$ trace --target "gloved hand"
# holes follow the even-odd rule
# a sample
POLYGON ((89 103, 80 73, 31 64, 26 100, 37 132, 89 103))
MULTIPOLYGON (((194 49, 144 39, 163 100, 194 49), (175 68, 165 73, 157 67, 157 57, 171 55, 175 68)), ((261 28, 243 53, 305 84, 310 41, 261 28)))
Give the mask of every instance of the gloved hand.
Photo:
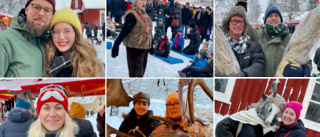
POLYGON ((115 45, 115 43, 112 48, 112 52, 111 55, 114 59, 117 55, 118 57, 119 49, 119 45, 115 45))
POLYGON ((281 63, 280 68, 280 72, 282 69, 282 73, 284 77, 309 77, 310 75, 310 70, 307 65, 303 65, 301 66, 295 61, 290 59, 287 61, 283 61, 285 62, 281 63))

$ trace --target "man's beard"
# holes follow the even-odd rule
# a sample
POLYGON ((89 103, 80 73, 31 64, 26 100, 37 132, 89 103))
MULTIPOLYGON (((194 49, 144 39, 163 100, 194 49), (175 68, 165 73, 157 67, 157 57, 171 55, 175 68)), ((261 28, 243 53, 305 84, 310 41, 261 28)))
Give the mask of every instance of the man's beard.
MULTIPOLYGON (((27 18, 27 27, 29 31, 32 35, 39 36, 49 29, 49 25, 46 25, 46 24, 43 26, 39 27, 33 22, 34 18, 32 20, 28 20, 27 18)), ((40 17, 35 17, 39 20, 45 20, 40 17)))

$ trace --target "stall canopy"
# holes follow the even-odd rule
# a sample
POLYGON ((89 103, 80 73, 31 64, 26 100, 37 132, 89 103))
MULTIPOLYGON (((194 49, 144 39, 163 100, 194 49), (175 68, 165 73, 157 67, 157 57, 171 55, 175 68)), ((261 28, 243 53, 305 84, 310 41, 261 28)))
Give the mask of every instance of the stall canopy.
POLYGON ((32 92, 30 93, 39 93, 41 88, 50 84, 59 85, 63 86, 66 92, 68 97, 83 96, 84 96, 105 95, 105 79, 46 79, 44 80, 28 84, 21 86, 21 88, 25 90, 28 89, 32 92))
POLYGON ((0 12, 0 16, 5 17, 12 19, 14 16, 9 14, 7 14, 0 12))
POLYGON ((9 99, 15 95, 23 95, 24 89, 21 88, 22 85, 34 83, 39 81, 42 79, 17 79, 19 80, 14 80, 0 83, 0 99, 9 99))

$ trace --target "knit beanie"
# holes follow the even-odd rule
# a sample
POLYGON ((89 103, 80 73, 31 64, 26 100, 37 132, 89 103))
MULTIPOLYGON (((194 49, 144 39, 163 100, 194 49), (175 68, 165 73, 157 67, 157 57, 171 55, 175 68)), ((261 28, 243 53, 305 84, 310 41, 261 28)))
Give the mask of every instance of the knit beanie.
MULTIPOLYGON (((55 0, 46 0, 51 3, 53 7, 54 12, 55 10, 55 0)), ((26 4, 25 5, 25 9, 27 7, 32 0, 27 0, 26 4)))
POLYGON ((179 28, 177 32, 181 32, 182 33, 183 32, 181 28, 179 28))
POLYGON ((159 9, 159 12, 162 12, 163 15, 163 9, 159 9))
POLYGON ((86 115, 86 111, 84 106, 78 103, 74 102, 73 101, 70 107, 70 117, 73 118, 77 118, 81 119, 79 118, 84 118, 86 115))
POLYGON ((64 91, 63 92, 63 87, 59 85, 48 85, 50 86, 43 87, 40 91, 40 92, 37 103, 37 111, 39 116, 42 105, 48 102, 55 102, 59 103, 63 105, 67 113, 68 111, 68 100, 66 95, 64 91))
POLYGON ((282 111, 282 114, 286 108, 289 107, 293 109, 295 111, 297 119, 298 120, 300 116, 300 113, 302 109, 302 104, 296 101, 291 101, 285 105, 282 111))
POLYGON ((246 16, 246 12, 245 9, 241 6, 237 6, 233 7, 223 16, 221 28, 224 33, 225 33, 229 32, 229 28, 228 28, 230 20, 231 17, 238 16, 242 17, 244 20, 244 28, 243 33, 246 33, 247 31, 247 26, 249 23, 246 16))
POLYGON ((20 97, 17 97, 16 103, 16 107, 20 107, 28 109, 27 110, 31 109, 31 105, 27 100, 20 97))
POLYGON ((134 106, 136 102, 139 101, 147 102, 149 107, 150 105, 150 97, 147 93, 141 92, 137 93, 135 96, 134 94, 133 101, 134 106))
POLYGON ((52 18, 50 25, 50 29, 52 30, 54 25, 59 22, 66 22, 70 24, 75 27, 80 34, 81 37, 82 35, 82 31, 80 22, 78 17, 73 11, 73 10, 67 7, 63 7, 65 8, 62 8, 56 11, 52 18))
POLYGON ((194 28, 195 28, 195 23, 193 22, 191 23, 190 23, 189 27, 194 28))
POLYGON ((283 21, 282 16, 279 9, 278 10, 278 6, 277 8, 274 4, 270 3, 267 8, 265 12, 264 21, 265 24, 266 22, 266 20, 271 13, 278 13, 281 19, 281 24, 283 21))

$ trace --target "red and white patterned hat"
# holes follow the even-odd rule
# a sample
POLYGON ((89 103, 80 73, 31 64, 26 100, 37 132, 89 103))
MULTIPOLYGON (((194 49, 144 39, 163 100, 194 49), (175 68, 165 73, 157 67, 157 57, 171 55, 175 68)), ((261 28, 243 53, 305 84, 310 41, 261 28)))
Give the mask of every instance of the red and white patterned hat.
POLYGON ((63 105, 67 113, 68 111, 68 100, 66 95, 64 91, 63 92, 63 87, 59 85, 54 85, 52 84, 42 88, 40 91, 39 97, 37 103, 37 111, 39 116, 42 105, 48 102, 55 102, 59 103, 63 105))

